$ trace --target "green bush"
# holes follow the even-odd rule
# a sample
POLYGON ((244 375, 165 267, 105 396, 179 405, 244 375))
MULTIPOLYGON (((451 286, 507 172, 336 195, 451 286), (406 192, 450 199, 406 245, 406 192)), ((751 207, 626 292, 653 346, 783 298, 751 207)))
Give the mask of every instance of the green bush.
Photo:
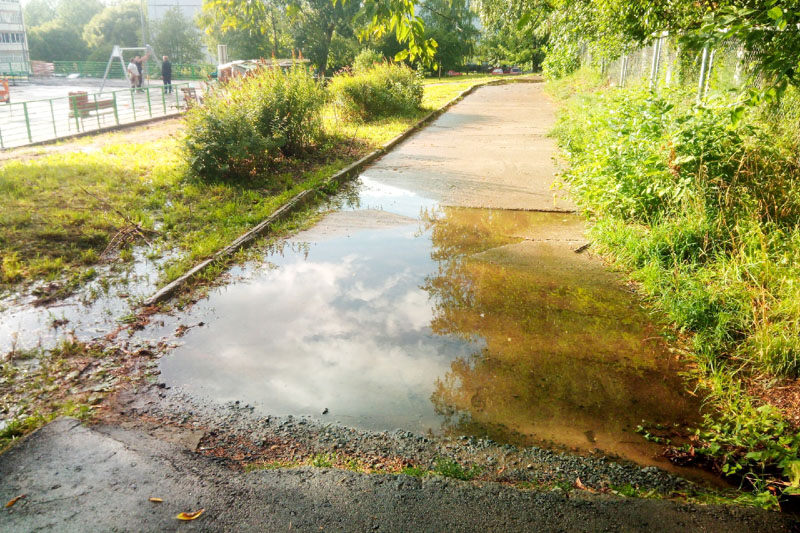
POLYGON ((352 66, 352 70, 357 73, 365 72, 385 61, 385 59, 382 54, 374 50, 368 48, 361 51, 355 58, 352 66))
POLYGON ((207 97, 203 105, 195 107, 187 114, 186 133, 183 148, 192 176, 207 181, 246 181, 265 176, 266 171, 277 158, 298 156, 318 140, 321 130, 321 108, 325 100, 325 93, 316 80, 303 68, 296 67, 284 72, 278 69, 260 69, 251 76, 234 80, 207 97))
POLYGON ((412 115, 420 109, 423 93, 423 88, 421 76, 406 66, 388 63, 380 63, 364 71, 357 71, 353 74, 345 73, 335 76, 328 87, 334 103, 346 118, 358 120, 372 120, 383 117, 412 115))

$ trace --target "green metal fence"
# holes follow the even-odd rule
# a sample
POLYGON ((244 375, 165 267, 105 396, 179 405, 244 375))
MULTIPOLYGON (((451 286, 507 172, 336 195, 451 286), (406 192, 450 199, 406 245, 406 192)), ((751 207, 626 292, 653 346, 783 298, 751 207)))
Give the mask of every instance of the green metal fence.
MULTIPOLYGON (((54 74, 62 76, 73 74, 78 74, 82 77, 89 78, 102 78, 105 72, 108 63, 97 61, 54 61, 54 74)), ((176 80, 206 80, 208 75, 217 69, 211 64, 186 64, 172 63, 172 78, 176 80)), ((109 78, 118 79, 123 79, 127 77, 125 72, 119 60, 115 60, 112 64, 109 73, 109 78)), ((147 76, 152 79, 161 79, 160 63, 153 61, 147 61, 146 66, 147 76)))
POLYGON ((14 62, 0 62, 0 78, 4 78, 13 84, 16 81, 28 81, 30 74, 30 69, 26 63, 14 62))
POLYGON ((158 85, 139 89, 127 89, 94 93, 76 93, 65 97, 0 105, 0 149, 6 149, 68 136, 83 132, 124 124, 129 124, 158 117, 177 115, 196 102, 198 97, 202 97, 202 89, 193 87, 191 83, 182 83, 169 86, 158 85))

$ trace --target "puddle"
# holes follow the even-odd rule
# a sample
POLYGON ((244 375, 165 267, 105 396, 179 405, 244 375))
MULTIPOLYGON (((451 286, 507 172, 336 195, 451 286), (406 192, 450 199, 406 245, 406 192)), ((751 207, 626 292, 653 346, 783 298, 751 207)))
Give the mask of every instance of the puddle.
POLYGON ((497 441, 546 445, 583 451, 602 450, 642 463, 670 467, 656 457, 661 449, 633 432, 642 421, 665 424, 697 421, 698 402, 684 395, 676 360, 666 349, 644 310, 600 262, 573 251, 584 243, 580 219, 567 214, 439 207, 435 201, 363 176, 357 202, 327 215, 320 223, 265 256, 262 265, 245 265, 230 272, 237 281, 216 289, 181 317, 163 317, 163 328, 146 330, 147 335, 160 336, 182 325, 205 324, 186 331, 179 347, 161 360, 162 380, 195 396, 218 402, 238 400, 265 414, 310 416, 326 421, 375 430, 402 429, 422 433, 488 436, 497 441))
POLYGON ((35 306, 36 296, 10 296, 0 300, 0 355, 13 350, 28 350, 36 348, 51 349, 68 334, 81 341, 88 341, 116 330, 138 302, 151 295, 155 290, 159 275, 158 264, 168 258, 160 258, 155 262, 147 257, 149 250, 145 247, 134 249, 132 262, 122 265, 100 265, 96 278, 84 284, 76 293, 48 305, 35 306))

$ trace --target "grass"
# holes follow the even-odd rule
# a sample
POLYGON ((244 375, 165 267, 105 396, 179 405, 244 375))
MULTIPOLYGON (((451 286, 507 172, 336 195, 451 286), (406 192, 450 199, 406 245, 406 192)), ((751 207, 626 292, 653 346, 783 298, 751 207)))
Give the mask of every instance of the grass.
POLYGON ((459 83, 480 81, 480 82, 506 78, 512 78, 516 76, 501 76, 484 73, 473 73, 471 74, 467 74, 460 76, 447 76, 443 74, 441 78, 435 77, 425 78, 423 82, 427 85, 445 83, 449 84, 452 83, 459 83))
MULTIPOLYGON (((142 244, 146 238, 153 246, 150 256, 171 255, 161 271, 161 282, 165 283, 181 275, 199 260, 213 254, 239 235, 265 218, 298 192, 318 186, 331 174, 403 132, 428 112, 437 109, 471 85, 482 82, 484 77, 470 81, 426 88, 422 110, 411 116, 388 119, 366 124, 356 124, 337 119, 332 109, 324 112, 325 143, 311 159, 282 161, 273 171, 272 187, 253 185, 248 187, 225 184, 206 184, 185 180, 186 168, 181 156, 178 138, 166 138, 139 143, 122 142, 101 143, 96 150, 43 155, 32 159, 7 161, 0 169, 0 292, 14 290, 36 280, 70 280, 64 292, 68 293, 86 280, 86 270, 109 258, 124 263, 132 260, 132 245, 142 244)), ((113 140, 120 134, 108 134, 113 140)))
POLYGON ((604 88, 598 74, 582 70, 573 77, 550 84, 549 91, 561 101, 560 119, 555 133, 571 166, 563 178, 593 225, 591 232, 596 248, 611 258, 635 280, 656 308, 669 317, 686 340, 684 349, 692 363, 693 373, 713 410, 696 434, 697 442, 680 450, 687 460, 702 459, 753 487, 762 506, 777 506, 776 494, 800 494, 800 433, 785 417, 798 415, 800 406, 783 404, 782 411, 771 406, 771 386, 781 379, 797 389, 800 371, 800 175, 796 162, 800 139, 794 118, 800 105, 800 95, 789 91, 780 110, 786 120, 775 121, 775 109, 749 107, 734 115, 731 96, 717 96, 704 106, 694 106, 693 89, 663 88, 657 95, 642 87, 604 88))
POLYGON ((434 468, 432 471, 433 474, 460 480, 467 481, 471 480, 481 473, 481 469, 477 465, 467 468, 464 467, 456 461, 449 458, 440 457, 436 459, 434 468))

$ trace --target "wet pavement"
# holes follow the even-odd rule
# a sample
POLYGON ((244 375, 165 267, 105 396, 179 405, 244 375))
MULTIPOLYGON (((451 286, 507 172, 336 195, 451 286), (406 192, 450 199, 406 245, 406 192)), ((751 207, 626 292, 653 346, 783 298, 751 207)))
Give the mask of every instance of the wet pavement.
POLYGON ((220 403, 234 400, 254 405, 262 415, 302 415, 370 430, 404 429, 418 433, 478 436, 509 443, 612 453, 643 464, 670 465, 657 457, 660 448, 635 433, 637 424, 682 425, 698 421, 698 401, 683 393, 679 363, 666 347, 650 317, 624 285, 584 248, 583 222, 569 211, 574 207, 551 188, 554 176, 551 141, 545 135, 553 121, 540 85, 527 84, 483 88, 364 172, 351 201, 265 255, 262 262, 235 268, 230 274, 236 281, 220 287, 182 316, 163 318, 163 325, 143 333, 155 339, 179 329, 182 345, 161 360, 162 381, 196 397, 220 403), (508 154, 504 164, 488 165, 480 156, 465 164, 466 156, 483 150, 508 154))
POLYGON ((0 502, 23 496, 11 507, 0 511, 0 530, 11 532, 46 531, 74 532, 97 531, 243 531, 319 531, 462 532, 480 531, 525 532, 634 531, 649 532, 724 531, 730 533, 757 531, 765 533, 798 531, 798 523, 789 516, 748 507, 690 504, 654 499, 624 498, 580 492, 520 490, 496 483, 467 483, 436 476, 417 478, 404 475, 367 475, 331 468, 303 468, 234 472, 205 457, 200 457, 142 432, 110 427, 84 428, 76 420, 59 419, 0 457, 0 502), (203 514, 193 522, 181 522, 175 518, 178 513, 202 510, 203 514))

